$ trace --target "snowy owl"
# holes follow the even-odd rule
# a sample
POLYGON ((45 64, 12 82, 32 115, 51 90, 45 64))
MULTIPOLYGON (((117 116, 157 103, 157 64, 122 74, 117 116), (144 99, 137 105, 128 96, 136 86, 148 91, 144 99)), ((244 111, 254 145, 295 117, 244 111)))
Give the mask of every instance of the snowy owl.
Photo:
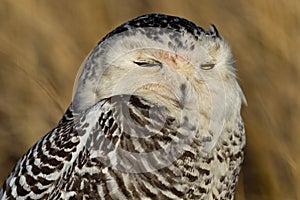
POLYGON ((208 31, 183 18, 159 14, 147 14, 126 22, 104 37, 89 54, 83 64, 76 82, 72 103, 56 127, 37 142, 18 162, 4 184, 0 192, 1 199, 112 199, 116 200, 155 199, 193 199, 200 200, 223 199, 233 199, 239 173, 243 159, 243 149, 245 145, 245 136, 244 127, 240 112, 242 104, 247 102, 236 79, 232 53, 228 44, 220 35, 215 26, 211 25, 208 31))

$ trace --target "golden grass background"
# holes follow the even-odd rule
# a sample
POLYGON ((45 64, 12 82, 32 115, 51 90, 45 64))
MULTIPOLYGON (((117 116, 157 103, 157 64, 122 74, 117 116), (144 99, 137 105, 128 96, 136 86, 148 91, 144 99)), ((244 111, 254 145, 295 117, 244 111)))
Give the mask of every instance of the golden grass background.
POLYGON ((227 1, 221 0, 126 0, 96 0, 82 1, 66 0, 62 1, 30 0, 25 1, 13 0, 0 0, 0 7, 0 129, 0 182, 4 180, 20 156, 43 135, 54 127, 71 101, 73 83, 80 65, 88 53, 103 36, 120 24, 141 14, 155 12, 165 13, 185 17, 205 28, 211 23, 215 24, 220 32, 231 45, 236 61, 239 78, 249 104, 243 111, 247 133, 247 141, 246 156, 236 196, 236 200, 266 199, 279 200, 300 199, 300 93, 300 58, 299 54, 300 40, 300 0, 272 0, 227 1))

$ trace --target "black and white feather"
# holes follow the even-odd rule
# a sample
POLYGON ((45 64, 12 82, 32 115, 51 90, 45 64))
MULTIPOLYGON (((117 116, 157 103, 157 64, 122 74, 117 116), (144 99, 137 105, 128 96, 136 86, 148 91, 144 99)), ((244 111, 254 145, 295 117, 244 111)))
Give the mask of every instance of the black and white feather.
POLYGON ((208 31, 183 18, 158 14, 149 14, 134 19, 122 25, 104 37, 92 51, 84 63, 76 84, 76 89, 72 103, 57 126, 36 143, 18 162, 0 190, 0 199, 153 199, 233 199, 240 169, 243 159, 243 150, 245 143, 245 136, 243 123, 240 113, 241 105, 247 102, 236 80, 232 56, 229 46, 220 35, 215 26, 211 25, 208 31))

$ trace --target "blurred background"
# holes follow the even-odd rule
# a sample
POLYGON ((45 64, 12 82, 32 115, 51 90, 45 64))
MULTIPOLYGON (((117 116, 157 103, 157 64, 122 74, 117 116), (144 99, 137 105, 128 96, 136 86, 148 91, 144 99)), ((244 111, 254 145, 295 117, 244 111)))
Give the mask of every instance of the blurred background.
POLYGON ((2 183, 12 169, 18 159, 41 137, 54 127, 71 101, 73 85, 79 66, 89 52, 103 36, 122 23, 141 14, 156 12, 180 16, 188 19, 207 29, 210 23, 215 24, 220 32, 231 45, 235 58, 239 79, 248 101, 248 107, 243 108, 247 137, 246 156, 239 182, 236 196, 237 200, 267 199, 278 200, 300 199, 300 80, 300 57, 298 52, 300 45, 300 0, 272 0, 227 1, 221 0, 171 0, 100 0, 78 1, 68 0, 60 1, 32 0, 23 1, 13 0, 0 0, 0 86, 0 163, 0 182, 2 183))

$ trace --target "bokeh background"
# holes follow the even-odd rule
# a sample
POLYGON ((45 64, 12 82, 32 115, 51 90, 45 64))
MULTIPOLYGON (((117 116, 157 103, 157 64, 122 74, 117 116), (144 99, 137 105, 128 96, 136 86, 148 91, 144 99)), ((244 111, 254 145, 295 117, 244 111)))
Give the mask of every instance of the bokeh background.
POLYGON ((0 182, 2 183, 22 154, 42 136, 53 128, 71 101, 73 86, 79 66, 89 52, 104 35, 122 23, 141 14, 157 12, 185 17, 207 29, 210 23, 214 24, 231 45, 235 58, 240 83, 247 97, 248 107, 243 108, 247 137, 246 156, 236 195, 237 200, 246 200, 258 199, 263 200, 300 199, 300 68, 300 31, 300 0, 252 0, 246 1, 234 0, 230 1, 218 0, 102 0, 77 1, 71 0, 58 1, 36 0, 0 0, 0 158, 0 182))

